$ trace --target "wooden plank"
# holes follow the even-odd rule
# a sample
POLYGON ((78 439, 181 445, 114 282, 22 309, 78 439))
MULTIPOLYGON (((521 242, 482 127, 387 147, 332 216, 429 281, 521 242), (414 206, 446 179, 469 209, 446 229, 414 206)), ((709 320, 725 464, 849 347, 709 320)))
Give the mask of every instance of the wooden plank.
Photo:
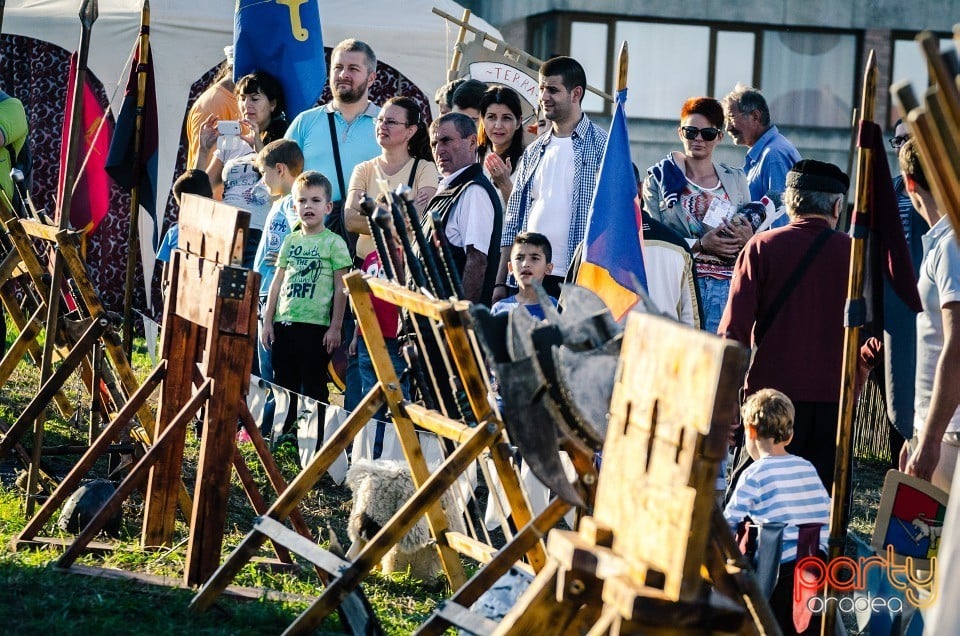
POLYGON ((235 451, 240 399, 247 393, 254 351, 253 339, 257 331, 257 305, 260 276, 255 271, 220 267, 215 277, 206 279, 217 290, 216 302, 212 316, 212 327, 208 329, 205 350, 207 357, 205 375, 215 381, 215 387, 206 407, 186 557, 185 577, 188 584, 199 585, 208 579, 219 567, 229 498, 231 468, 235 451), (234 285, 242 289, 238 298, 234 285))
POLYGON ((478 635, 492 634, 497 627, 497 623, 481 615, 471 611, 455 603, 444 601, 437 607, 436 614, 448 624, 463 629, 472 634, 478 635))
MULTIPOLYGON (((472 605, 476 600, 519 561, 532 545, 539 543, 541 538, 562 519, 571 506, 558 498, 554 498, 542 512, 516 535, 513 540, 501 549, 490 563, 483 567, 446 602, 466 607, 472 605)), ((438 636, 446 631, 447 624, 443 617, 433 614, 416 632, 417 636, 438 636)))
POLYGON ((216 263, 226 265, 240 265, 242 261, 242 249, 250 217, 249 212, 211 199, 194 195, 184 195, 181 199, 179 218, 179 226, 178 249, 216 263))
POLYGON ((349 566, 349 562, 322 548, 317 544, 295 532, 273 518, 265 516, 259 516, 254 523, 253 530, 262 534, 277 544, 285 546, 294 553, 303 557, 329 574, 336 575, 341 571, 349 566))
POLYGON ((454 442, 461 443, 471 435, 472 428, 460 422, 451 419, 433 410, 414 403, 406 403, 402 407, 407 417, 416 425, 454 442))
POLYGON ((53 396, 65 382, 88 353, 93 343, 107 326, 107 320, 101 316, 91 322, 90 326, 54 373, 47 380, 0 441, 0 456, 4 456, 20 438, 29 426, 47 407, 53 396))
POLYGON ((737 390, 747 362, 746 350, 737 344, 656 316, 634 313, 628 318, 610 409, 611 416, 604 451, 604 469, 599 478, 594 515, 598 524, 609 527, 614 535, 613 550, 628 562, 630 579, 641 585, 655 580, 662 585, 662 593, 673 601, 698 598, 703 590, 700 569, 706 555, 716 474, 727 443, 728 429, 737 408, 737 390))
POLYGON ((285 634, 303 634, 315 629, 361 581, 380 560, 384 554, 406 534, 425 512, 438 503, 441 495, 448 490, 485 447, 499 436, 503 426, 476 427, 472 437, 456 449, 387 523, 364 547, 348 569, 329 584, 314 604, 298 617, 294 623, 286 630, 285 634))
MULTIPOLYGON (((150 437, 154 442, 164 435, 183 406, 191 402, 192 384, 197 362, 196 357, 200 334, 200 327, 173 314, 168 314, 165 318, 163 337, 162 356, 167 362, 167 374, 161 389, 156 423, 150 437)), ((185 427, 175 434, 175 441, 165 447, 162 455, 150 469, 145 498, 143 526, 141 537, 144 546, 169 546, 173 543, 182 469, 183 454, 185 441, 185 427)))
MULTIPOLYGON (((234 455, 232 463, 242 488, 255 512, 259 515, 264 515, 269 506, 257 487, 255 479, 238 448, 234 445, 234 455)), ((280 544, 274 543, 274 552, 281 563, 292 564, 292 559, 287 549, 280 544)))
MULTIPOLYGON (((262 436, 259 427, 254 420, 245 401, 241 399, 239 407, 240 417, 255 449, 258 458, 274 491, 278 495, 284 491, 288 486, 272 454, 269 450, 262 436)), ((298 508, 294 508, 289 514, 289 518, 294 529, 302 535, 308 538, 313 538, 313 534, 298 508)))
MULTIPOLYGON (((147 573, 81 565, 74 565, 68 570, 59 570, 66 573, 117 580, 134 581, 156 586, 183 589, 190 589, 180 578, 147 573)), ((237 586, 228 586, 224 591, 225 595, 241 600, 255 600, 264 599, 277 602, 296 603, 307 603, 311 601, 312 597, 289 593, 262 589, 237 586)))
MULTIPOLYGON (((403 395, 378 322, 373 309, 371 288, 369 284, 375 279, 364 277, 358 272, 344 277, 363 333, 380 386, 386 388, 383 392, 388 406, 393 414, 393 418, 399 441, 411 473, 412 482, 419 489, 428 478, 430 473, 423 455, 419 440, 412 423, 405 415, 403 395)), ((446 543, 444 536, 448 528, 447 519, 439 503, 439 492, 437 499, 426 511, 426 519, 432 535, 436 541, 441 565, 454 590, 467 580, 458 556, 446 543)), ((395 537, 398 542, 402 534, 395 537)))
POLYGON ((28 236, 52 242, 57 242, 57 235, 59 231, 58 226, 52 225, 48 225, 31 220, 24 219, 19 222, 28 236))
MULTIPOLYGON (((327 441, 310 462, 278 497, 267 512, 267 516, 280 520, 286 519, 290 513, 310 491, 324 473, 385 402, 381 391, 372 391, 363 397, 360 403, 341 426, 327 441)), ((258 532, 250 531, 229 557, 204 584, 189 604, 192 611, 202 611, 209 608, 247 562, 257 554, 266 537, 258 532)))
POLYGON ((556 562, 550 560, 546 566, 531 584, 515 605, 500 622, 493 635, 517 634, 564 634, 569 624, 573 622, 579 609, 579 605, 567 603, 560 603, 556 601, 557 589, 558 567, 556 562))
POLYGON ((371 292, 376 297, 382 300, 393 303, 399 307, 403 307, 415 313, 437 321, 441 319, 441 312, 451 307, 451 302, 444 300, 432 300, 419 293, 405 288, 395 283, 382 279, 368 278, 367 283, 371 292))
POLYGON ((495 548, 489 545, 460 532, 452 531, 445 532, 445 540, 451 548, 460 554, 468 557, 480 563, 486 564, 490 562, 496 552, 495 548))

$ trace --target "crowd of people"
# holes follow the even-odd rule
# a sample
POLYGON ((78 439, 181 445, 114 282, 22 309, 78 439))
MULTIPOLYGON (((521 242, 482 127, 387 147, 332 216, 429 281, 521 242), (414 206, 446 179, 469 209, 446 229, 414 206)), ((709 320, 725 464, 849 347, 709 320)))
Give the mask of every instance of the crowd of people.
MULTIPOLYGON (((221 76, 196 103, 188 119, 192 179, 205 171, 205 190, 252 213, 245 262, 262 274, 259 367, 262 378, 324 403, 327 398, 327 360, 342 341, 350 345, 343 406, 350 411, 376 380, 368 352, 343 292, 343 277, 352 267, 378 277, 384 273, 360 204, 363 195, 376 196, 378 175, 413 191, 416 208, 449 245, 467 300, 492 306, 494 312, 526 311, 541 319, 544 313, 532 283, 540 283, 556 303, 562 284, 575 279, 607 134, 581 109, 587 82, 583 67, 571 57, 554 57, 539 70, 539 112, 525 119, 522 98, 506 86, 461 79, 443 86, 435 97, 440 114, 429 126, 416 100, 398 94, 378 107, 368 97, 378 61, 369 45, 351 38, 333 48, 329 77, 332 100, 285 120, 279 82, 261 70, 233 83, 221 76), (231 135, 218 124, 239 120, 239 134, 231 135)), ((642 172, 634 164, 649 295, 660 312, 681 322, 744 343, 754 354, 743 385, 742 439, 730 470, 725 513, 733 529, 745 520, 786 523, 782 561, 787 568, 797 558, 796 525, 827 522, 833 478, 850 237, 836 226, 845 208, 850 179, 837 165, 804 158, 777 128, 761 91, 739 84, 725 97, 692 96, 678 107, 678 148, 642 172), (743 166, 730 166, 713 159, 725 136, 746 149, 743 166)), ((903 175, 897 184, 901 215, 917 268, 923 311, 914 325, 911 312, 889 310, 886 355, 893 429, 904 437, 900 468, 949 490, 960 434, 960 363, 960 256, 951 225, 937 208, 908 135, 899 125, 891 143, 899 154, 903 175)), ((403 371, 397 308, 381 301, 374 309, 398 373, 403 371)), ((881 346, 876 338, 865 349, 864 362, 878 361, 881 346)))

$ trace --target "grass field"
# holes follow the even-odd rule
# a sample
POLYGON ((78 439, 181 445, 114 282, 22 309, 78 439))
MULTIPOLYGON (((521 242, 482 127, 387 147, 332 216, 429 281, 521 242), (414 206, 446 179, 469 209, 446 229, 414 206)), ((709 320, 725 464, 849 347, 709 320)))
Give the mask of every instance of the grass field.
MULTIPOLYGON (((13 484, 18 465, 12 457, 0 461, 0 627, 0 632, 24 634, 108 633, 113 634, 265 634, 282 632, 322 589, 313 570, 306 566, 290 573, 248 564, 234 582, 239 585, 287 593, 287 600, 240 600, 222 597, 213 609, 198 615, 187 610, 193 591, 127 581, 96 578, 65 572, 54 567, 60 551, 54 548, 13 551, 8 545, 26 523, 23 507, 25 494, 13 484)), ((143 501, 137 493, 125 503, 122 538, 117 548, 103 556, 85 555, 78 564, 182 579, 188 530, 181 519, 178 526, 178 539, 174 547, 145 551, 138 546, 143 501)), ((384 576, 375 573, 362 584, 386 633, 410 634, 449 593, 441 581, 428 585, 402 575, 384 576)), ((324 537, 328 526, 346 543, 345 525, 349 511, 349 490, 325 477, 304 501, 303 512, 309 526, 324 537)), ((860 461, 855 465, 851 530, 867 537, 872 531, 884 469, 878 462, 860 461)), ((36 391, 37 371, 23 362, 0 394, 0 423, 9 426, 36 391)), ((226 556, 251 527, 255 515, 234 478, 222 559, 226 556)), ((44 445, 85 443, 86 426, 63 420, 51 408, 44 445)), ((298 471, 294 450, 280 447, 276 456, 288 482, 298 471)), ((183 480, 191 487, 199 444, 190 432, 183 480)), ((43 460, 50 473, 64 475, 76 457, 48 457, 43 460)), ((269 496, 266 478, 248 445, 244 450, 262 491, 269 496)), ((141 348, 134 354, 134 366, 144 374, 150 364, 141 348)), ((340 633, 335 615, 325 622, 322 633, 340 633)), ((53 519, 40 535, 64 537, 53 519)), ((107 470, 103 459, 93 471, 101 477, 107 470)), ((73 381, 68 388, 74 401, 79 384, 73 381)), ((263 557, 274 556, 264 548, 263 557)))

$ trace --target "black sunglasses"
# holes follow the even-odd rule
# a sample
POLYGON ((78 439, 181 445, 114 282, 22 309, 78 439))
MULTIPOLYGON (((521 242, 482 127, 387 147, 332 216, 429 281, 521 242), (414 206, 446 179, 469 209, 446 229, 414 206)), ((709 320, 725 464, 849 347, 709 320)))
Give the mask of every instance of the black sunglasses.
POLYGON ((703 128, 699 128, 692 126, 684 126, 680 129, 685 139, 690 140, 696 139, 698 135, 705 141, 713 141, 721 133, 720 129, 713 127, 703 128))
POLYGON ((892 137, 888 140, 890 145, 893 150, 898 150, 911 138, 910 134, 904 134, 906 135, 892 137))

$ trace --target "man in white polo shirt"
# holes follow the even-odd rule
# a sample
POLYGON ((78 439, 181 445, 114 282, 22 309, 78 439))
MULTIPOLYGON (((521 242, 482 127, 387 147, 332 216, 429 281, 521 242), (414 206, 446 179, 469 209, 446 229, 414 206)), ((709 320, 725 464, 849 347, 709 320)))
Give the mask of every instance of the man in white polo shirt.
POLYGON ((932 196, 920 162, 915 140, 910 140, 900 149, 899 162, 905 185, 916 210, 930 224, 930 229, 922 238, 924 252, 918 278, 918 288, 923 310, 917 317, 917 359, 915 397, 914 438, 904 444, 900 454, 900 469, 928 481, 949 493, 960 446, 960 297, 960 247, 949 218, 939 210, 932 196))

